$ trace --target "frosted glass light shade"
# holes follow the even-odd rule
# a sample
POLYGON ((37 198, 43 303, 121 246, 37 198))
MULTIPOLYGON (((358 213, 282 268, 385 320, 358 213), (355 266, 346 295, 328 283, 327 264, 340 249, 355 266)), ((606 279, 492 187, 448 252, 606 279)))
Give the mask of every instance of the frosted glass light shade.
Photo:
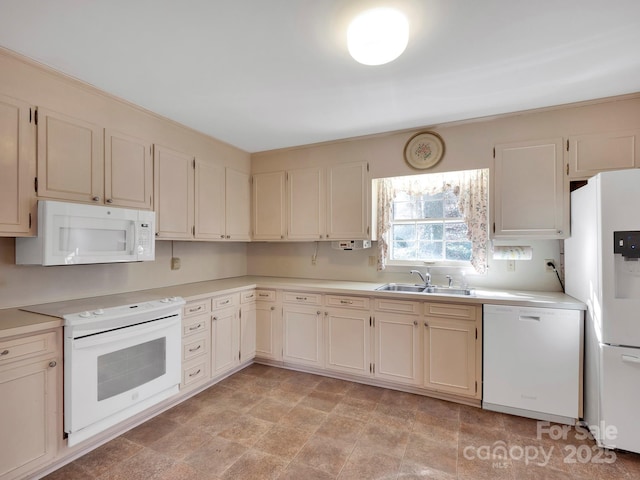
POLYGON ((403 53, 408 43, 409 27, 406 16, 397 10, 390 8, 375 8, 363 12, 354 19, 348 27, 347 36, 347 43, 349 52, 354 59, 360 63, 367 65, 381 65, 393 61, 403 53))

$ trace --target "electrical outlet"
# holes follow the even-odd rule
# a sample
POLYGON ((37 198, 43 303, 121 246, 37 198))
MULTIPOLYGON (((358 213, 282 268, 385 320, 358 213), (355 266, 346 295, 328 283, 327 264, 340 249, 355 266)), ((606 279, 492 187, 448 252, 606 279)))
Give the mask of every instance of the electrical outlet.
POLYGON ((507 263, 507 271, 510 272, 514 272, 515 270, 515 260, 508 260, 507 263))
POLYGON ((171 260, 171 270, 179 270, 181 266, 181 259, 178 257, 172 257, 171 260))
POLYGON ((545 267, 545 271, 549 272, 553 272, 554 271, 553 267, 548 265, 549 262, 555 266, 555 261, 552 259, 545 259, 544 262, 545 267))
POLYGON ((315 266, 317 263, 317 258, 314 254, 311 258, 311 264, 315 266))

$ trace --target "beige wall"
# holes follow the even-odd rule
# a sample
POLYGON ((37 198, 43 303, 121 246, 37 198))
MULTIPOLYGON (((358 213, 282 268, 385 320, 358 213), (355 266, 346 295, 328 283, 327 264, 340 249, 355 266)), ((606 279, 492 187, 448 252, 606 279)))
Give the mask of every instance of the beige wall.
MULTIPOLYGON (((565 140, 571 135, 640 128, 640 94, 593 103, 548 109, 437 127, 352 139, 345 141, 277 151, 262 152, 252 155, 252 169, 254 173, 296 168, 316 164, 327 164, 358 161, 369 161, 372 178, 419 173, 405 163, 403 157, 404 145, 413 134, 423 130, 434 130, 445 140, 446 152, 442 161, 428 172, 439 172, 491 167, 494 144, 561 137, 565 140)), ((315 244, 279 244, 256 243, 248 246, 248 273, 257 275, 272 274, 287 276, 382 281, 409 281, 408 269, 390 269, 381 274, 369 265, 369 256, 376 255, 375 249, 356 252, 333 251, 327 243, 320 243, 317 265, 310 264, 315 244)), ((545 259, 553 259, 560 265, 562 242, 555 240, 519 241, 515 240, 499 244, 533 245, 533 259, 529 261, 517 261, 515 271, 507 271, 507 261, 490 259, 487 275, 471 275, 467 278, 471 284, 482 287, 539 290, 561 290, 555 274, 545 271, 545 259)), ((446 274, 455 272, 443 269, 432 269, 438 283, 443 282, 446 274)))
MULTIPOLYGON (((156 241, 156 262, 126 264, 67 266, 59 267, 15 266, 15 240, 11 238, 0 238, 0 308, 123 292, 246 274, 246 245, 233 243, 173 242, 174 255, 181 257, 181 270, 170 270, 171 241, 156 241)), ((0 93, 23 100, 35 106, 42 107, 148 140, 220 165, 229 166, 246 173, 250 171, 250 154, 101 92, 94 88, 64 76, 0 49, 0 93)))

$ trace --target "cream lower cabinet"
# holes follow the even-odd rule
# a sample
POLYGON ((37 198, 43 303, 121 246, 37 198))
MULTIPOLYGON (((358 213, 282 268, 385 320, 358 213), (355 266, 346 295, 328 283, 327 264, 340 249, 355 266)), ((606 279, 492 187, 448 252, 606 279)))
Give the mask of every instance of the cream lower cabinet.
POLYGON ((211 319, 211 298, 189 302, 183 307, 182 326, 182 375, 180 387, 181 391, 191 390, 205 383, 210 379, 211 357, 211 350, 210 346, 211 340, 210 327, 211 319))
POLYGON ((62 372, 62 360, 61 331, 56 331, 0 340, 0 433, 0 477, 7 480, 12 479, 27 478, 29 473, 51 462, 57 454, 58 441, 62 439, 62 396, 61 392, 62 372))
POLYGON ((481 334, 481 307, 470 305, 461 305, 445 303, 426 303, 424 320, 423 324, 424 386, 430 390, 480 399, 481 395, 481 347, 482 343, 481 334))
POLYGON ((269 360, 281 361, 283 352, 282 309, 278 307, 275 290, 263 290, 257 289, 256 294, 256 357, 263 358, 269 360))
POLYGON ((249 290, 240 293, 240 300, 241 304, 240 313, 240 350, 239 363, 245 363, 254 359, 256 355, 256 319, 257 309, 256 298, 257 294, 256 290, 249 290))
POLYGON ((211 346, 212 344, 212 376, 215 377, 225 373, 238 365, 240 361, 240 326, 238 304, 239 300, 237 293, 225 296, 212 298, 211 336, 212 335, 211 346))
POLYGON ((325 369, 334 371, 363 376, 370 376, 372 371, 370 356, 371 342, 371 326, 372 320, 369 309, 369 298, 334 295, 327 295, 325 305, 325 338, 326 354, 325 369))
POLYGON ((322 295, 313 293, 285 292, 283 294, 283 361, 295 364, 310 366, 320 368, 324 368, 324 348, 323 327, 324 311, 322 307, 322 295))
POLYGON ((374 359, 373 372, 375 378, 400 383, 412 385, 418 385, 422 383, 420 366, 421 362, 421 329, 419 328, 421 319, 421 303, 390 299, 375 299, 375 303, 373 315, 374 341, 374 359))
POLYGON ((2 171, 0 178, 0 236, 26 236, 34 234, 35 222, 35 207, 36 203, 34 184, 36 166, 35 147, 35 124, 32 118, 34 109, 24 102, 8 97, 0 95, 0 160, 2 171))

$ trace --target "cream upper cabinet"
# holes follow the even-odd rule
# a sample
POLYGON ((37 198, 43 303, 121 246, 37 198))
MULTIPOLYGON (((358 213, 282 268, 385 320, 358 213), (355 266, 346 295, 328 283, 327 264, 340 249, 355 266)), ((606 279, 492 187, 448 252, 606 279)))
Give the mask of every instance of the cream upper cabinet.
POLYGON ((35 139, 36 133, 35 122, 31 119, 35 110, 24 102, 4 96, 0 96, 0 166, 2 170, 0 177, 0 236, 26 236, 34 234, 35 220, 33 216, 35 212, 35 192, 34 188, 35 170, 35 139))
POLYGON ((156 145, 154 156, 155 198, 154 202, 157 216, 157 235, 159 239, 206 240, 218 240, 243 241, 250 240, 250 187, 248 174, 224 167, 160 146, 156 145))
POLYGON ((152 146, 150 142, 110 129, 106 129, 94 124, 45 109, 38 108, 38 156, 38 196, 63 200, 102 204, 133 208, 152 209, 153 203, 153 171, 152 146))
POLYGON ((576 135, 569 136, 567 144, 568 154, 568 174, 571 179, 586 179, 602 171, 640 167, 640 147, 638 143, 640 139, 640 130, 632 130, 576 135))
POLYGON ((370 239, 370 184, 368 172, 368 165, 365 161, 332 166, 327 169, 327 224, 326 237, 331 240, 346 239, 370 239))
POLYGON ((250 177, 248 174, 229 168, 225 168, 225 239, 233 241, 248 241, 251 239, 250 232, 250 200, 251 196, 250 177))
POLYGON ((104 170, 103 129, 97 125, 42 108, 38 108, 37 145, 38 196, 57 199, 91 203, 104 203, 104 170))
POLYGON ((287 228, 287 238, 291 240, 320 240, 326 236, 326 228, 325 191, 323 169, 319 168, 307 168, 287 171, 287 203, 288 207, 287 228))
POLYGON ((105 152, 104 167, 105 203, 117 206, 142 209, 152 209, 153 191, 153 170, 152 143, 147 141, 109 129, 105 129, 105 152))
POLYGON ((473 305, 439 304, 427 303, 423 325, 424 339, 423 343, 424 373, 424 387, 440 392, 467 396, 480 399, 481 361, 481 308, 473 305))
POLYGON ((285 209, 285 171, 278 171, 276 172, 254 174, 252 178, 252 236, 254 240, 280 240, 284 239, 286 234, 285 223, 286 214, 285 209))
POLYGON ((492 179, 493 203, 493 238, 565 238, 569 233, 569 194, 564 178, 562 138, 496 145, 492 179))
POLYGON ((324 167, 315 167, 257 174, 253 175, 253 240, 289 240, 300 241, 370 239, 370 186, 367 162, 360 162, 324 167))
POLYGON ((220 240, 225 238, 225 171, 224 167, 196 159, 195 166, 195 237, 199 239, 220 240))
POLYGON ((156 214, 156 234, 159 239, 192 239, 194 232, 194 157, 183 153, 177 152, 165 147, 154 145, 154 202, 156 214))

